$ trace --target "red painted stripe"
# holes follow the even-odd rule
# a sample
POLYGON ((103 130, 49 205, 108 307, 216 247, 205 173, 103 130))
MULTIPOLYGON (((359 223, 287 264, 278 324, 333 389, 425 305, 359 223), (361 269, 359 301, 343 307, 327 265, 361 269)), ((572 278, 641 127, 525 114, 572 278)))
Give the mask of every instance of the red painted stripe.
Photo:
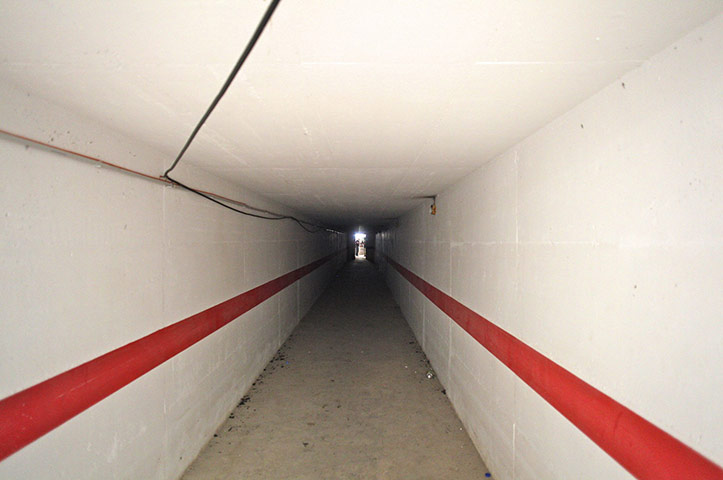
POLYGON ((723 480, 723 469, 689 447, 527 345, 416 275, 386 255, 386 260, 407 280, 446 314, 586 435, 635 477, 642 480, 688 479, 705 480, 723 480))
POLYGON ((341 250, 286 274, 210 308, 110 352, 4 399, 0 401, 0 461, 32 442, 156 367, 224 326, 324 264, 341 250))

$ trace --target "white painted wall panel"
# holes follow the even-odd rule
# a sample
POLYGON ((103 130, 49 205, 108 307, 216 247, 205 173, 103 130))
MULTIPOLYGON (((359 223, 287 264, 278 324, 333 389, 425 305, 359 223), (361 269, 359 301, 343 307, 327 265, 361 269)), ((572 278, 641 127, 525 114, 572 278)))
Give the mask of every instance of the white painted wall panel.
POLYGON ((88 354, 96 356, 108 351, 120 342, 129 342, 143 335, 148 329, 162 327, 161 270, 162 262, 161 243, 148 241, 161 237, 162 212, 145 210, 146 201, 160 203, 162 192, 159 187, 117 173, 68 160, 38 149, 27 149, 21 144, 3 140, 2 179, 0 183, 0 203, 3 211, 0 247, 2 286, 0 293, 3 316, 0 346, 0 396, 4 396, 82 363, 88 354), (133 314, 138 308, 148 313, 144 319, 133 314), (72 319, 75 328, 67 328, 68 319, 72 319))
POLYGON ((423 329, 424 335, 423 343, 427 356, 432 364, 435 365, 435 371, 440 380, 443 384, 447 384, 449 373, 450 329, 450 319, 435 307, 431 305, 424 305, 424 325, 423 329))
MULTIPOLYGON (((436 217, 428 214, 426 205, 411 212, 377 238, 378 249, 497 325, 717 463, 723 465, 723 443, 718 431, 723 419, 719 399, 723 390, 723 378, 720 374, 723 298, 719 293, 723 280, 723 189, 722 99, 719 84, 723 74, 723 16, 696 30, 438 196, 436 217), (415 251, 424 251, 427 258, 419 258, 415 251)), ((454 406, 495 477, 502 480, 603 478, 628 479, 630 475, 460 328, 451 324, 451 342, 438 332, 437 309, 425 298, 423 315, 413 306, 420 296, 399 274, 381 261, 391 288, 413 330, 424 320, 424 348, 436 369, 450 372, 440 377, 454 406)))
MULTIPOLYGON (((0 137, 0 220, 0 302, 3 306, 0 327, 0 399, 10 395, 217 304, 344 247, 344 236, 326 233, 308 234, 291 221, 267 221, 243 217, 186 192, 43 149, 0 137)), ((122 478, 177 479, 243 395, 251 383, 325 287, 331 276, 343 263, 343 255, 305 278, 303 288, 293 285, 0 463, 0 478, 69 479, 122 478)), ((3 128, 157 175, 169 160, 151 149, 128 140, 102 126, 2 84, 3 128)), ((281 212, 284 208, 185 165, 178 172, 179 180, 193 179, 194 186, 244 200, 253 205, 281 212)))

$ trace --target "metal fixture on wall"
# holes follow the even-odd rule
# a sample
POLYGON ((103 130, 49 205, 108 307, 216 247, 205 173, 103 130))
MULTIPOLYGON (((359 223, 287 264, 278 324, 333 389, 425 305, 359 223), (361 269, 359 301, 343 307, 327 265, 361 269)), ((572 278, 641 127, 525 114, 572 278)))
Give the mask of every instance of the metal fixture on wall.
POLYGON ((430 205, 429 210, 430 215, 436 215, 436 195, 429 195, 425 196, 417 196, 412 198, 419 199, 430 199, 432 200, 432 204, 430 205))

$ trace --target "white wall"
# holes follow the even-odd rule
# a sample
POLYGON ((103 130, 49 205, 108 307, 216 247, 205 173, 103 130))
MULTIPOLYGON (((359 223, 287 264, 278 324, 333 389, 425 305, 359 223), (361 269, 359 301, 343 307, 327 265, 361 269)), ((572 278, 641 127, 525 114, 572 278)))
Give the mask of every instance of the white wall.
MULTIPOLYGON (((712 460, 723 465, 722 351, 723 271, 723 109, 720 84, 722 74, 723 17, 718 17, 690 34, 438 196, 436 217, 427 214, 428 205, 420 206, 378 237, 378 248, 421 277, 712 460)), ((630 475, 388 266, 384 266, 389 283, 408 320, 447 389, 448 395, 495 479, 628 479, 630 475)))
MULTIPOLYGON (((306 233, 293 222, 258 220, 233 213, 184 191, 42 149, 0 136, 0 306, 0 398, 6 397, 344 247, 344 235, 306 233)), ((343 252, 331 262, 0 463, 0 478, 69 479, 125 478, 132 479, 175 479, 182 473, 324 288, 334 271, 345 261, 343 252)), ((8 85, 0 85, 2 128, 158 175, 171 160, 156 151, 8 85)), ((177 173, 178 178, 260 207, 285 212, 283 208, 225 182, 184 166, 177 173)))

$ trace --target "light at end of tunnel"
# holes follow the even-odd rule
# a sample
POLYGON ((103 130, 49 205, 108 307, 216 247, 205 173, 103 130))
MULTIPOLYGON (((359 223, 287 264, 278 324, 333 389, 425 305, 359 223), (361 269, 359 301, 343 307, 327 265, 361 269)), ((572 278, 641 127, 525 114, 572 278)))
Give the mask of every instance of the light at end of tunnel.
POLYGON ((366 238, 366 234, 364 233, 358 232, 360 233, 355 233, 354 238, 355 236, 355 240, 357 240, 361 241, 365 239, 366 238))

